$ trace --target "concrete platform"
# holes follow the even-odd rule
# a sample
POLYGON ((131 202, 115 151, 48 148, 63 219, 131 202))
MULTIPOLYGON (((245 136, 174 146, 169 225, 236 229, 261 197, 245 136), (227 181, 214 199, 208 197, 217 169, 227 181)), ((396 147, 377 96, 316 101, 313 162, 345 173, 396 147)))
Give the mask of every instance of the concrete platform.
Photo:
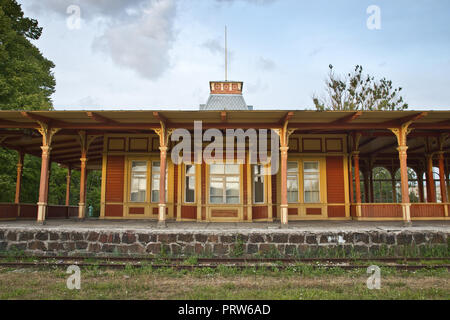
POLYGON ((450 221, 414 222, 412 226, 406 228, 402 222, 313 221, 305 221, 291 222, 288 228, 280 229, 279 223, 205 223, 167 222, 167 228, 159 229, 156 221, 67 220, 48 220, 45 225, 40 225, 33 221, 0 221, 0 252, 11 251, 22 251, 27 253, 52 256, 61 255, 149 255, 167 254, 172 255, 205 255, 221 257, 240 255, 249 256, 257 254, 275 254, 279 256, 300 256, 312 252, 342 250, 349 252, 357 251, 363 255, 389 250, 402 254, 403 250, 439 247, 440 252, 449 252, 450 238, 450 221))

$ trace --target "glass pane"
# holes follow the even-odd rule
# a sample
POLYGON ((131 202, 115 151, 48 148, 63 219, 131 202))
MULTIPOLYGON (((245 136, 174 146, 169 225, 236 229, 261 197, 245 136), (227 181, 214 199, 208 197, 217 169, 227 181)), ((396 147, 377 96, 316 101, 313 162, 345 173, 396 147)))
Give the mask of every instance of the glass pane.
POLYGON ((195 202, 195 177, 186 177, 186 184, 185 197, 185 201, 189 203, 195 202))
POLYGON ((304 162, 304 172, 317 172, 319 168, 319 166, 318 162, 304 162))
POLYGON ((294 203, 298 202, 298 192, 294 191, 288 191, 287 195, 288 199, 289 204, 290 203, 294 203))
POLYGON ((186 175, 195 175, 195 166, 193 165, 186 165, 186 175))
POLYGON ((210 189, 210 193, 211 197, 223 197, 223 192, 224 188, 223 186, 223 182, 211 182, 210 189))
POLYGON ((227 204, 239 204, 239 197, 227 197, 227 204))
POLYGON ((254 175, 259 175, 263 174, 263 166, 261 165, 254 165, 253 167, 253 171, 254 175))
POLYGON ((153 173, 160 172, 160 161, 156 161, 152 162, 152 171, 153 173))
POLYGON ((227 183, 226 196, 229 197, 239 197, 239 184, 237 183, 227 183))
POLYGON ((298 173, 298 166, 297 162, 288 162, 288 166, 287 171, 289 173, 298 173))
POLYGON ((290 191, 298 191, 298 181, 295 177, 294 179, 292 178, 288 178, 287 183, 287 190, 290 191))
POLYGON ((225 167, 225 173, 228 174, 239 174, 239 165, 237 164, 226 164, 225 167))
POLYGON ((219 197, 215 196, 211 196, 210 201, 210 203, 215 204, 222 204, 223 202, 223 197, 221 196, 219 197))
POLYGON ((152 193, 152 202, 159 202, 159 190, 153 190, 152 193))
POLYGON ((263 203, 264 201, 264 178, 261 176, 257 177, 255 177, 254 182, 254 202, 257 203, 263 203))
POLYGON ((234 182, 239 183, 239 176, 227 176, 226 179, 227 183, 230 182, 234 182))
POLYGON ((211 164, 210 167, 210 174, 224 174, 225 169, 223 164, 211 164))
POLYGON ((318 203, 320 202, 319 197, 319 192, 312 192, 306 191, 305 194, 305 203, 318 203))

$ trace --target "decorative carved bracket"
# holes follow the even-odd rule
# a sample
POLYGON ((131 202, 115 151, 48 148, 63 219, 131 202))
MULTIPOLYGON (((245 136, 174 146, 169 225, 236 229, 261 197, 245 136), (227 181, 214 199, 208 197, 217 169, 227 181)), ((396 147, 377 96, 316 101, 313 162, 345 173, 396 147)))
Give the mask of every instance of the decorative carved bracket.
POLYGON ((407 137, 408 135, 413 129, 409 127, 413 121, 410 121, 403 124, 399 127, 393 128, 389 128, 389 130, 391 130, 397 138, 398 143, 399 147, 406 147, 407 145, 407 137))
POLYGON ((160 121, 161 128, 153 129, 158 136, 159 136, 160 142, 160 147, 168 147, 169 139, 174 130, 175 129, 168 129, 166 128, 166 124, 162 121, 160 121))
POLYGON ((60 128, 52 128, 47 125, 49 124, 40 121, 36 121, 39 123, 40 127, 40 128, 37 129, 42 136, 43 138, 43 146, 46 147, 51 147, 52 140, 54 136, 57 132, 61 130, 60 128))
POLYGON ((82 157, 85 157, 87 155, 89 148, 93 141, 102 136, 98 135, 88 135, 87 136, 86 131, 82 130, 80 131, 78 131, 78 137, 77 137, 80 144, 81 148, 82 157))

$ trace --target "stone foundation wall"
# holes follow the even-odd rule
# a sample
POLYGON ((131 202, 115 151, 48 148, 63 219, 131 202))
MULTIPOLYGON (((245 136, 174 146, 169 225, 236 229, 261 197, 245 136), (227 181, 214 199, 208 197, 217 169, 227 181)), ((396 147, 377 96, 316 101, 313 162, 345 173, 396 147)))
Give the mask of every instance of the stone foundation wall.
POLYGON ((401 231, 391 232, 381 231, 359 232, 325 232, 319 233, 293 231, 281 232, 244 232, 240 233, 210 232, 176 233, 172 231, 103 231, 81 230, 67 231, 55 229, 30 230, 16 228, 12 229, 0 229, 0 251, 18 251, 26 253, 44 255, 158 255, 162 253, 174 255, 210 255, 220 257, 227 257, 234 256, 238 253, 249 255, 269 253, 274 251, 287 256, 312 250, 341 248, 349 252, 354 250, 363 254, 374 252, 382 248, 401 248, 407 246, 443 246, 448 248, 450 240, 449 233, 443 232, 421 232, 401 231))

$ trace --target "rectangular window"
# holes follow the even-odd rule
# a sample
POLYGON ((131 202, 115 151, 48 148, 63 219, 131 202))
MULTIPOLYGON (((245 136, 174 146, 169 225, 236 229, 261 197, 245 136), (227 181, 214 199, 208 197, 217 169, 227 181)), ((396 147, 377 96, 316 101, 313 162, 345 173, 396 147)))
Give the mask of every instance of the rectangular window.
POLYGON ((215 204, 239 204, 240 200, 240 175, 239 164, 211 164, 210 167, 210 203, 215 204))
MULTIPOLYGON (((159 197, 160 179, 160 161, 153 161, 152 164, 152 168, 151 189, 152 190, 151 197, 151 202, 156 203, 160 202, 159 201, 159 197)), ((166 179, 165 190, 166 202, 167 200, 167 193, 168 175, 167 164, 166 166, 166 179)))
POLYGON ((188 203, 194 203, 195 201, 195 165, 186 165, 185 168, 185 202, 188 203))
POLYGON ((142 203, 146 201, 147 181, 147 161, 132 161, 131 166, 131 176, 130 197, 130 201, 135 202, 142 203))
POLYGON ((262 165, 253 165, 253 190, 254 202, 255 204, 264 203, 264 166, 262 165))
POLYGON ((309 161, 304 163, 304 203, 320 203, 320 180, 319 161, 309 161))
POLYGON ((298 162, 288 162, 287 175, 287 193, 288 203, 297 203, 299 200, 298 174, 298 162))

